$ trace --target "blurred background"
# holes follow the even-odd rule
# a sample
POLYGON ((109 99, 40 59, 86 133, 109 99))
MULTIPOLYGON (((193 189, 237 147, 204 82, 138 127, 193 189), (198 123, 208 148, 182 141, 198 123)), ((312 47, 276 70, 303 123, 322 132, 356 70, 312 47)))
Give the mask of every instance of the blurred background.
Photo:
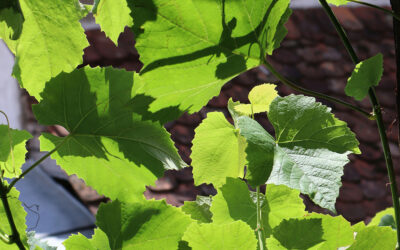
MULTIPOLYGON (((281 46, 268 60, 286 77, 306 88, 334 96, 355 104, 353 100, 344 94, 344 87, 354 67, 334 29, 317 0, 292 0, 293 13, 287 25, 288 34, 281 46)), ((27 221, 29 230, 35 230, 38 236, 50 241, 54 245, 58 245, 72 233, 81 232, 89 237, 94 227, 94 217, 101 202, 106 202, 107 198, 99 195, 76 176, 68 176, 53 161, 48 159, 16 186, 22 192, 20 197, 28 214, 27 221)), ((361 155, 350 155, 351 162, 344 168, 343 184, 336 204, 337 212, 353 223, 363 221, 368 222, 375 213, 392 205, 389 185, 378 132, 374 121, 370 121, 349 109, 319 100, 333 109, 335 116, 345 121, 356 134, 360 142, 361 155)), ((357 53, 362 60, 380 53, 384 54, 384 74, 380 84, 376 91, 380 100, 392 151, 396 174, 400 179, 400 152, 397 146, 397 138, 395 100, 395 72, 396 68, 392 26, 392 17, 380 11, 350 3, 348 7, 334 8, 335 13, 345 28, 357 53)), ((264 83, 276 83, 280 96, 295 93, 277 81, 266 69, 260 67, 251 70, 235 78, 224 86, 219 96, 215 97, 197 113, 184 115, 177 120, 165 124, 183 160, 190 165, 191 142, 194 136, 194 130, 210 111, 221 111, 231 120, 226 108, 228 99, 232 97, 234 101, 249 102, 247 96, 249 92, 254 86, 264 83)), ((8 114, 13 128, 26 129, 36 137, 28 143, 28 166, 41 157, 37 136, 44 131, 61 136, 66 135, 66 131, 58 126, 46 127, 38 125, 32 113, 31 106, 38 102, 21 89, 11 74, 14 58, 0 39, 0 108, 8 114)), ((137 72, 143 67, 135 48, 134 34, 127 27, 120 37, 117 46, 101 32, 91 15, 82 20, 90 46, 84 50, 83 63, 80 67, 111 66, 137 72)), ((196 195, 213 195, 217 193, 211 185, 194 186, 190 167, 179 171, 168 171, 156 182, 156 186, 148 187, 144 195, 148 198, 165 199, 170 204, 177 206, 183 205, 184 201, 195 200, 196 195)), ((304 201, 309 211, 327 212, 312 203, 308 198, 304 196, 304 201)), ((273 135, 273 130, 267 119, 261 116, 255 118, 273 135)), ((368 2, 385 6, 389 6, 389 0, 374 0, 368 2)), ((364 109, 372 109, 367 98, 360 103, 364 109)), ((6 123, 2 117, 1 122, 6 123)))

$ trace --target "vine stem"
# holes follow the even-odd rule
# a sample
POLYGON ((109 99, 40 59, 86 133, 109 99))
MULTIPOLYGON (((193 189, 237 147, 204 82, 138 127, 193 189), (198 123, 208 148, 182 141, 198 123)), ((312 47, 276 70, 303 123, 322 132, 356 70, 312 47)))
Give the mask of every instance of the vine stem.
POLYGON ((27 169, 19 176, 12 181, 8 187, 7 192, 7 193, 10 192, 13 186, 26 175, 30 172, 42 162, 51 155, 59 149, 68 139, 69 135, 68 136, 52 150, 46 154, 38 160, 32 165, 27 169))
POLYGON ((390 15, 394 18, 398 20, 400 20, 400 16, 395 11, 391 11, 382 7, 366 2, 355 0, 348 0, 346 1, 356 3, 362 5, 363 5, 374 8, 378 10, 382 11, 390 15))
POLYGON ((259 249, 262 250, 264 250, 266 245, 265 242, 265 238, 263 226, 262 221, 262 214, 260 198, 260 186, 257 186, 256 188, 257 202, 256 200, 257 214, 257 233, 259 245, 259 249))
POLYGON ((7 195, 8 193, 8 189, 6 185, 5 185, 3 181, 3 177, 1 177, 0 180, 0 197, 3 204, 3 206, 11 229, 12 235, 9 236, 9 240, 8 243, 10 244, 15 243, 19 248, 20 249, 26 249, 21 240, 20 235, 16 227, 12 214, 8 201, 7 195))
POLYGON ((355 111, 360 113, 366 117, 371 120, 375 120, 375 115, 368 112, 363 110, 363 109, 346 102, 336 98, 320 93, 309 90, 299 86, 286 78, 282 75, 265 59, 264 60, 264 64, 265 68, 284 84, 288 86, 294 90, 304 94, 318 98, 324 99, 344 106, 349 108, 355 111))
MULTIPOLYGON (((382 118, 381 109, 375 91, 373 87, 371 87, 368 92, 369 98, 372 105, 374 111, 384 153, 385 160, 389 177, 391 190, 396 222, 398 244, 400 241, 400 207, 396 180, 394 172, 393 163, 385 129, 384 123, 382 118)), ((327 3, 326 0, 319 0, 322 6, 332 22, 349 54, 354 64, 358 64, 360 61, 353 48, 343 28, 336 17, 332 10, 327 3)))

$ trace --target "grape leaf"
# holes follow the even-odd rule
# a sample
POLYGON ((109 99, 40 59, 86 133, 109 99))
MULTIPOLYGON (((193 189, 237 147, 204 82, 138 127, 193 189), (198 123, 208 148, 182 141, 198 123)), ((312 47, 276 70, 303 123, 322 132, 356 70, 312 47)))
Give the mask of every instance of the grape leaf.
POLYGON ((257 113, 267 112, 269 111, 269 107, 271 103, 278 95, 277 91, 275 89, 277 85, 271 84, 263 84, 255 87, 251 90, 248 97, 250 101, 250 104, 243 104, 235 102, 231 102, 232 107, 234 111, 240 115, 245 116, 250 116, 257 113))
POLYGON ((62 72, 72 72, 82 61, 83 49, 89 45, 85 36, 79 20, 83 17, 75 0, 46 1, 24 0, 19 1, 25 21, 23 27, 16 51, 16 61, 14 67, 13 75, 18 79, 22 87, 28 90, 30 95, 40 99, 39 93, 44 89, 45 83, 62 72))
POLYGON ((130 10, 126 0, 101 0, 96 6, 95 10, 93 11, 96 21, 100 26, 102 31, 104 31, 107 36, 116 44, 118 44, 118 40, 119 36, 124 30, 125 26, 131 27, 133 24, 133 20, 130 14, 130 10))
POLYGON ((254 0, 245 1, 217 0, 204 1, 200 0, 189 1, 173 0, 167 2, 159 0, 140 0, 129 2, 134 20, 133 30, 137 36, 136 47, 145 66, 141 73, 141 84, 137 85, 138 91, 148 94, 156 99, 150 106, 151 112, 170 106, 179 106, 181 110, 197 111, 208 102, 211 98, 219 93, 222 85, 240 73, 259 65, 266 52, 270 53, 277 48, 287 32, 283 25, 291 13, 288 0, 275 1, 271 0, 262 1, 254 0))
POLYGON ((252 119, 244 116, 237 119, 237 125, 240 130, 240 134, 246 139, 247 145, 245 150, 247 157, 247 170, 246 178, 249 184, 254 187, 262 185, 266 183, 271 173, 274 162, 275 147, 276 147, 274 139, 259 123, 252 119))
POLYGON ((195 137, 194 137, 191 157, 192 159, 193 175, 196 186, 205 183, 212 183, 215 187, 219 187, 225 183, 227 177, 243 177, 245 161, 245 156, 241 140, 236 129, 227 121, 222 112, 210 112, 200 125, 195 130, 195 137))
POLYGON ((0 125, 0 169, 4 170, 4 177, 9 178, 13 178, 19 176, 22 172, 21 168, 25 161, 25 154, 27 153, 26 144, 27 140, 33 137, 26 131, 24 130, 9 129, 7 125, 0 125), (11 145, 12 147, 12 152, 11 149, 11 145))
POLYGON ((94 234, 91 239, 86 238, 85 236, 79 233, 76 235, 71 235, 68 239, 63 242, 63 244, 67 250, 71 249, 72 250, 112 250, 110 249, 107 236, 101 229, 97 228, 94 230, 94 234))
MULTIPOLYGON (((27 248, 29 248, 27 240, 26 230, 27 228, 25 218, 27 214, 18 198, 19 198, 19 192, 16 188, 12 188, 10 192, 7 195, 8 201, 13 218, 13 219, 22 242, 27 248)), ((3 204, 0 201, 0 231, 4 236, 4 234, 8 235, 12 235, 12 233, 6 214, 3 204)), ((0 240, 0 249, 19 249, 16 244, 9 245, 0 240)))
POLYGON ((383 217, 387 215, 394 217, 395 215, 393 207, 391 207, 377 213, 376 214, 368 224, 368 226, 378 226, 381 222, 383 217))
POLYGON ((366 249, 373 250, 392 250, 396 248, 397 241, 396 236, 396 232, 389 227, 384 227, 373 226, 369 227, 366 227, 357 234, 355 242, 347 250, 362 250, 366 249))
POLYGON ((43 101, 33 107, 37 120, 44 125, 58 124, 67 129, 70 133, 68 137, 58 137, 48 134, 43 134, 40 139, 42 150, 49 151, 59 146, 58 151, 51 156, 69 174, 76 174, 100 193, 113 199, 117 198, 122 201, 131 201, 139 199, 144 199, 143 194, 146 185, 150 185, 163 174, 164 169, 179 169, 186 166, 179 156, 166 130, 157 123, 153 123, 149 121, 140 121, 140 117, 134 114, 128 104, 133 95, 132 88, 135 73, 109 68, 83 68, 68 74, 63 73, 50 81, 42 94, 43 101))
MULTIPOLYGON (((256 229, 257 225, 256 218, 256 193, 250 192, 245 182, 238 179, 228 178, 226 184, 219 189, 217 194, 213 199, 211 210, 213 214, 213 222, 220 224, 233 222, 234 221, 240 220, 247 223, 252 229, 256 229)), ((262 222, 265 232, 266 237, 270 236, 272 228, 273 228, 280 224, 283 219, 302 217, 305 213, 305 207, 302 200, 299 196, 299 191, 291 189, 283 185, 279 186, 271 184, 267 186, 267 196, 261 195, 262 222)))
POLYGON ((336 6, 347 5, 348 1, 346 0, 327 0, 328 3, 336 5, 336 6))
POLYGON ((188 242, 189 246, 194 250, 213 249, 223 250, 240 249, 247 249, 251 250, 257 248, 257 241, 253 230, 245 223, 241 221, 237 221, 230 223, 226 224, 208 223, 203 224, 193 223, 188 227, 182 239, 188 242))
POLYGON ((276 149, 274 160, 274 166, 268 183, 283 184, 293 188, 298 189, 304 194, 308 194, 313 201, 319 205, 332 211, 336 211, 334 206, 341 184, 341 177, 343 174, 343 167, 348 161, 347 155, 352 152, 359 154, 358 142, 354 134, 351 132, 346 123, 334 117, 329 108, 317 102, 311 97, 290 95, 286 97, 278 97, 271 103, 270 110, 268 117, 275 129, 276 135, 276 141, 279 146, 276 149))
POLYGON ((177 249, 178 243, 186 229, 191 222, 190 217, 181 212, 179 209, 166 204, 165 201, 147 201, 140 203, 125 204, 116 201, 106 204, 102 204, 96 217, 98 226, 107 236, 109 240, 110 249, 177 249))
POLYGON ((380 80, 383 74, 383 56, 380 52, 378 54, 357 64, 351 76, 348 80, 345 90, 346 95, 353 97, 357 100, 361 101, 363 99, 367 96, 369 88, 374 86, 378 86, 380 80))
POLYGON ((212 214, 210 210, 211 204, 211 197, 201 196, 197 196, 196 201, 185 201, 184 204, 181 209, 185 213, 189 215, 190 215, 193 220, 196 220, 202 223, 208 223, 212 222, 212 214))
POLYGON ((2 39, 7 45, 11 52, 15 54, 18 39, 22 30, 23 19, 22 15, 11 8, 1 9, 0 12, 0 39, 2 39))

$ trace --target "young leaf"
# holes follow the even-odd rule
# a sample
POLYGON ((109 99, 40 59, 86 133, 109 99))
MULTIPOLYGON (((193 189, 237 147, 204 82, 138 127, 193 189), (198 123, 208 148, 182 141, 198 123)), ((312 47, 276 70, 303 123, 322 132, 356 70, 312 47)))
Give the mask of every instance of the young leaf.
POLYGON ((235 128, 229 123, 221 112, 210 112, 200 125, 196 128, 194 137, 191 157, 192 159, 193 173, 195 184, 199 185, 203 183, 212 183, 215 187, 219 187, 225 183, 227 177, 243 177, 245 161, 245 156, 240 136, 235 128))
POLYGON ((18 39, 22 30, 23 19, 22 15, 11 8, 7 8, 5 9, 1 9, 0 12, 0 39, 2 39, 7 45, 11 52, 15 54, 18 39))
POLYGON ((4 171, 4 177, 9 178, 13 178, 19 176, 22 172, 21 167, 25 162, 25 154, 27 153, 26 144, 27 140, 33 137, 26 131, 24 130, 9 129, 7 125, 0 125, 0 169, 4 171))
POLYGON ((377 250, 392 250, 396 248, 397 239, 396 238, 396 232, 389 227, 385 227, 371 226, 372 227, 367 227, 362 230, 357 234, 355 243, 350 246, 349 250, 362 250, 366 249, 377 250))
POLYGON ((164 1, 133 0, 131 6, 134 19, 134 31, 137 36, 136 47, 145 66, 141 73, 142 84, 139 90, 157 99, 151 105, 151 112, 170 106, 179 106, 181 110, 197 111, 208 102, 211 98, 219 93, 222 85, 240 73, 259 65, 261 57, 277 48, 287 32, 283 25, 290 13, 288 0, 275 1, 271 0, 261 1, 256 0, 242 1, 198 0, 190 1, 172 0, 166 5, 164 1))
POLYGON ((187 227, 192 221, 190 217, 181 212, 179 209, 166 204, 165 201, 147 201, 140 203, 124 204, 117 200, 107 204, 102 204, 96 217, 98 226, 108 237, 110 249, 177 249, 180 240, 187 227))
POLYGON ((361 101, 363 99, 367 96, 369 88, 373 86, 378 86, 380 80, 383 74, 383 56, 380 52, 378 54, 357 64, 351 76, 348 80, 345 90, 346 95, 353 97, 357 100, 361 101))
MULTIPOLYGON (((245 182, 238 179, 231 178, 227 178, 227 183, 218 190, 218 194, 213 199, 211 210, 213 214, 213 222, 220 224, 233 222, 239 220, 247 223, 252 229, 256 229, 257 225, 256 218, 256 203, 255 194, 250 192, 245 182)), ((273 228, 280 224, 283 219, 302 217, 305 213, 305 207, 302 200, 299 196, 299 191, 291 189, 285 186, 278 186, 271 184, 267 186, 267 195, 263 197, 261 206, 262 214, 262 222, 265 232, 266 237, 270 236, 272 228, 273 228)))
POLYGON ((231 223, 226 224, 208 223, 204 224, 192 223, 187 229, 182 239, 188 242, 189 246, 194 250, 213 249, 223 250, 240 249, 257 249, 257 241, 253 230, 245 223, 241 221, 236 221, 231 223))
POLYGON ((197 196, 196 201, 185 201, 184 204, 181 209, 186 214, 190 215, 193 220, 196 220, 202 223, 208 223, 212 222, 212 214, 210 210, 211 204, 211 197, 201 196, 197 196))
POLYGON ((275 149, 276 145, 274 139, 259 123, 252 119, 244 116, 237 119, 237 125, 239 128, 240 134, 246 139, 247 145, 245 150, 247 157, 247 170, 246 178, 249 184, 254 187, 262 185, 266 183, 271 173, 274 163, 274 159, 275 149))
POLYGON ((67 250, 112 250, 109 246, 109 244, 107 236, 101 229, 97 228, 96 228, 93 235, 91 239, 86 238, 85 236, 79 233, 76 235, 71 235, 68 239, 63 242, 63 244, 67 250))
POLYGON ((83 68, 68 74, 61 74, 48 83, 42 95, 43 100, 33 108, 36 117, 41 124, 48 125, 57 124, 63 126, 70 132, 69 136, 61 138, 48 134, 41 135, 41 149, 48 152, 58 146, 58 150, 52 156, 68 174, 76 174, 100 193, 113 199, 117 198, 122 201, 131 201, 143 198, 144 186, 153 184, 157 177, 161 176, 165 169, 179 169, 186 166, 179 156, 166 130, 157 123, 138 120, 138 116, 133 113, 127 104, 133 96, 132 89, 134 77, 133 72, 108 68, 83 68))
POLYGON ((250 104, 246 104, 236 103, 229 100, 231 107, 234 111, 240 115, 245 116, 250 116, 257 113, 267 112, 269 111, 269 107, 271 103, 278 95, 277 91, 275 89, 277 85, 269 84, 263 84, 255 87, 251 90, 248 97, 250 101, 250 104))
POLYGON ((101 0, 94 11, 94 15, 97 23, 101 26, 101 30, 104 31, 107 36, 116 44, 118 44, 118 40, 119 36, 124 30, 125 26, 131 27, 133 24, 133 20, 130 14, 130 10, 126 0, 101 0))
MULTIPOLYGON (((27 240, 26 230, 27 228, 25 218, 27 214, 18 198, 19 198, 19 191, 13 187, 10 192, 7 196, 13 219, 21 239, 22 243, 28 248, 29 248, 27 240)), ((8 235, 12 235, 12 233, 3 204, 0 201, 0 233, 8 235)), ((0 249, 19 249, 16 244, 9 245, 0 240, 0 249)))
POLYGON ((72 72, 82 61, 83 49, 89 45, 79 21, 82 17, 80 10, 78 10, 74 0, 50 1, 20 0, 20 4, 25 21, 23 25, 23 29, 18 44, 16 52, 16 61, 14 67, 13 75, 18 79, 22 87, 26 88, 31 96, 33 96, 40 100, 39 94, 45 86, 45 83, 62 72, 72 72))
POLYGON ((335 211, 334 205, 341 185, 341 177, 343 174, 343 167, 348 161, 347 155, 352 152, 357 154, 360 153, 355 135, 351 132, 346 123, 336 118, 330 112, 330 108, 316 102, 314 98, 310 97, 291 95, 283 98, 278 96, 271 104, 268 117, 275 129, 278 147, 276 149, 274 160, 274 167, 269 180, 270 183, 283 184, 293 188, 298 189, 304 194, 308 194, 313 201, 323 207, 335 211))

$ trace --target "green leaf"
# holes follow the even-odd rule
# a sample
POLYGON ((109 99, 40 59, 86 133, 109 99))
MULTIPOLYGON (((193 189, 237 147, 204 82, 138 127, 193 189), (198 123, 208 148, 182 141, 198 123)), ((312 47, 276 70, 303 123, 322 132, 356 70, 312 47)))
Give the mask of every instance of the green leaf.
POLYGON ((379 226, 389 226, 393 229, 396 230, 396 223, 394 217, 391 215, 384 215, 381 219, 380 224, 379 222, 379 226))
POLYGON ((266 243, 269 249, 273 250, 278 249, 312 249, 320 246, 322 242, 324 242, 323 236, 322 219, 318 218, 305 218, 301 219, 291 219, 282 221, 280 225, 273 229, 273 237, 267 239, 266 243))
POLYGON ((110 249, 107 236, 101 229, 97 228, 94 230, 94 234, 91 239, 86 238, 85 236, 79 233, 76 235, 71 235, 68 239, 63 242, 63 244, 67 250, 110 250, 110 249))
POLYGON ((374 86, 378 86, 379 83, 383 74, 383 55, 379 52, 378 54, 357 64, 351 76, 348 80, 345 90, 346 95, 353 97, 357 100, 361 101, 363 99, 367 96, 369 88, 374 86))
POLYGON ((133 20, 130 14, 130 10, 126 0, 101 0, 98 4, 94 15, 97 23, 100 25, 102 31, 104 31, 107 36, 116 44, 118 44, 118 40, 119 36, 124 30, 125 26, 131 27, 133 24, 133 20))
POLYGON ((22 31, 23 17, 22 15, 11 8, 7 8, 9 9, 1 9, 0 12, 0 39, 2 39, 7 45, 11 52, 15 54, 17 43, 17 41, 22 31))
POLYGON ((140 203, 125 204, 118 201, 101 205, 98 213, 96 217, 99 228, 108 235, 110 249, 177 249, 180 240, 187 227, 192 221, 190 217, 181 212, 179 209, 166 204, 165 201, 147 201, 140 203))
POLYGON ((362 250, 366 249, 371 250, 391 250, 395 249, 397 242, 396 236, 396 232, 389 227, 384 227, 373 226, 367 227, 361 231, 357 234, 355 243, 348 248, 348 250, 362 250))
POLYGON ((25 154, 27 153, 26 144, 27 140, 33 137, 26 131, 24 130, 9 129, 7 125, 0 125, 0 169, 4 170, 4 177, 9 178, 13 178, 19 176, 22 172, 21 168, 25 161, 25 154))
POLYGON ((201 196, 197 196, 196 201, 185 201, 184 204, 181 209, 186 214, 190 215, 193 220, 196 220, 202 223, 208 223, 212 222, 212 214, 210 210, 211 204, 211 197, 201 196))
POLYGON ((214 96, 218 95, 222 86, 228 81, 237 75, 260 64, 260 58, 264 57, 266 52, 270 54, 278 46, 287 32, 283 25, 290 13, 288 0, 275 1, 271 0, 261 1, 256 0, 242 1, 198 0, 190 1, 173 0, 166 3, 160 0, 139 0, 130 2, 134 19, 134 31, 137 36, 136 47, 145 66, 141 73, 142 86, 138 86, 138 90, 157 99, 150 106, 152 112, 170 106, 179 106, 181 110, 197 111, 203 106, 214 96))
POLYGON ((358 142, 355 136, 348 127, 346 123, 334 117, 329 108, 317 102, 311 97, 290 95, 286 97, 278 97, 271 103, 270 110, 268 117, 275 129, 276 141, 279 146, 276 149, 274 160, 274 166, 268 183, 283 184, 299 190, 304 194, 308 194, 313 201, 319 205, 332 211, 336 211, 334 206, 341 184, 341 177, 343 174, 343 167, 348 161, 347 155, 352 152, 359 154, 358 142))
POLYGON ((244 116, 237 119, 237 125, 240 130, 240 134, 246 139, 247 145, 245 150, 247 157, 248 166, 247 171, 246 178, 249 184, 254 187, 259 186, 266 183, 271 173, 274 162, 274 157, 275 149, 276 145, 274 139, 259 123, 252 119, 244 116))
POLYGON ((21 0, 19 2, 25 19, 22 32, 18 44, 16 52, 16 61, 14 67, 13 75, 18 79, 22 87, 26 88, 31 96, 33 96, 40 100, 39 94, 45 86, 45 83, 62 72, 72 72, 82 61, 83 49, 89 45, 85 36, 84 31, 79 21, 82 17, 75 0, 49 1, 21 0))
POLYGON ((99 192, 112 199, 118 199, 122 201, 132 201, 144 199, 143 193, 146 185, 152 185, 157 177, 161 177, 165 169, 179 169, 186 166, 179 156, 166 130, 157 123, 146 121, 139 121, 140 117, 132 112, 128 104, 133 95, 132 88, 134 77, 133 72, 108 68, 83 68, 68 74, 61 74, 48 83, 42 95, 43 100, 33 108, 37 120, 44 125, 58 124, 67 129, 71 134, 66 137, 58 137, 48 134, 43 134, 40 139, 42 151, 51 151, 58 145, 59 149, 52 156, 63 169, 69 174, 75 174, 99 192))
POLYGON ((377 213, 376 214, 369 223, 368 226, 378 226, 381 222, 383 217, 387 215, 394 217, 395 215, 393 207, 391 207, 377 213))
POLYGON ((347 5, 348 1, 346 0, 327 0, 328 3, 336 5, 336 6, 347 5))
POLYGON ((255 87, 251 90, 248 97, 250 101, 250 104, 243 104, 235 102, 230 101, 232 109, 238 114, 242 116, 250 116, 257 113, 267 112, 269 111, 269 107, 271 103, 278 95, 277 91, 275 89, 277 85, 271 84, 263 84, 255 87))
POLYGON ((200 125, 195 130, 195 137, 194 137, 191 157, 192 159, 193 175, 196 186, 205 183, 212 183, 217 188, 221 186, 225 183, 227 177, 243 177, 244 174, 245 156, 243 148, 243 143, 240 138, 236 129, 226 120, 222 112, 210 112, 200 125))
MULTIPOLYGON (((27 214, 22 204, 19 200, 19 192, 16 188, 12 188, 10 192, 7 195, 8 201, 13 218, 15 224, 18 232, 20 235, 21 240, 26 247, 30 247, 28 245, 26 231, 27 228, 25 218, 27 214)), ((0 231, 4 236, 4 234, 8 235, 12 235, 12 231, 9 224, 4 207, 2 202, 0 202, 0 231)), ((16 244, 9 245, 0 240, 0 249, 19 249, 16 244)), ((6 182, 3 183, 6 184, 6 182)))
MULTIPOLYGON (((221 224, 234 222, 235 221, 240 220, 247 223, 252 229, 256 229, 257 225, 256 216, 256 193, 250 192, 245 182, 238 179, 227 178, 227 183, 218 190, 218 194, 213 198, 213 202, 211 207, 211 211, 213 214, 213 222, 221 224)), ((299 191, 291 189, 283 185, 279 186, 271 184, 267 186, 267 196, 261 195, 262 199, 261 207, 262 213, 262 222, 265 232, 266 237, 270 236, 272 228, 273 228, 280 224, 283 219, 302 217, 305 213, 305 207, 302 200, 299 196, 299 191)))
POLYGON ((231 223, 225 224, 209 223, 203 224, 193 223, 189 226, 184 235, 182 239, 188 242, 189 246, 194 250, 206 250, 210 249, 227 250, 235 249, 252 250, 257 248, 257 241, 253 230, 245 223, 241 221, 236 221, 231 223))

